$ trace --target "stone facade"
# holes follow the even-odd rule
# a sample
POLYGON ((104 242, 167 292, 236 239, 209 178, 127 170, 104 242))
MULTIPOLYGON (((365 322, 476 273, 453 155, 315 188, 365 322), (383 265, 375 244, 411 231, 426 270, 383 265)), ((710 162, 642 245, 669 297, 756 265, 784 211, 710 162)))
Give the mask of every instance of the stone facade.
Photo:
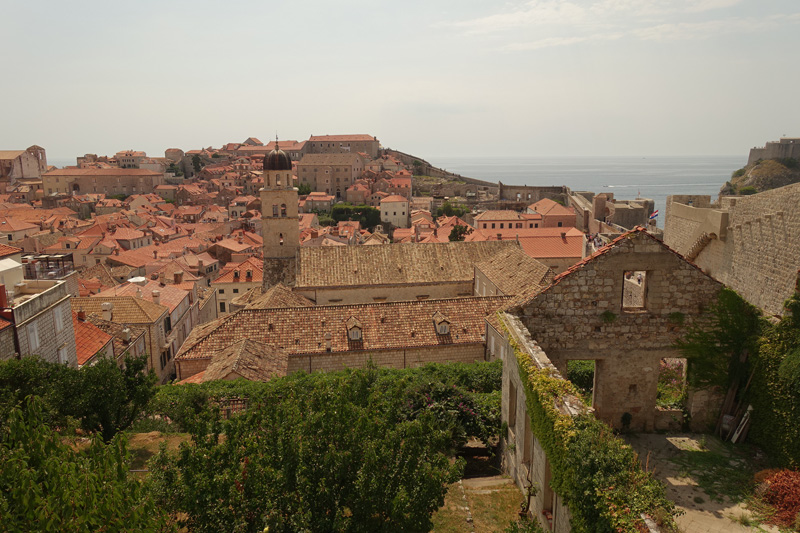
POLYGON ((11 310, 19 351, 22 356, 36 355, 50 362, 64 363, 77 367, 77 356, 70 304, 70 295, 65 281, 25 280, 25 287, 15 287, 17 301, 11 310))
POLYGON ((42 187, 47 195, 54 193, 74 194, 93 193, 103 193, 108 196, 117 195, 128 195, 153 192, 156 187, 163 184, 164 175, 150 170, 113 168, 106 169, 86 168, 67 168, 48 171, 42 177, 42 187))
POLYGON ((734 198, 722 198, 719 205, 710 205, 706 196, 672 196, 667 198, 667 215, 665 225, 665 242, 679 252, 686 255, 707 273, 735 290, 751 303, 772 315, 784 314, 783 302, 793 294, 800 263, 800 184, 795 184, 749 196, 734 198))
POLYGON ((714 302, 721 285, 643 230, 638 230, 622 236, 593 256, 557 276, 549 287, 514 309, 531 335, 546 352, 557 369, 565 374, 568 360, 595 360, 594 407, 598 418, 615 428, 621 428, 623 413, 631 414, 630 428, 639 431, 653 431, 659 362, 665 358, 680 358, 673 344, 697 318, 714 302), (623 288, 632 284, 641 290, 641 303, 623 302, 623 288), (624 277, 628 272, 643 272, 642 285, 624 277))
POLYGON ((748 165, 755 163, 759 159, 768 159, 791 158, 800 159, 800 138, 782 138, 776 142, 767 142, 764 147, 755 147, 750 150, 748 161, 748 165))

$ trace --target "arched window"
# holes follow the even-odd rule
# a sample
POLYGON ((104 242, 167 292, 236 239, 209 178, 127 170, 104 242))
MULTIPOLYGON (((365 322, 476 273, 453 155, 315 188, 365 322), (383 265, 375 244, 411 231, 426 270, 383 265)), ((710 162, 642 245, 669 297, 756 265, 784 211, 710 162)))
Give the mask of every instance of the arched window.
POLYGON ((283 235, 281 232, 279 235, 279 245, 281 245, 281 247, 284 243, 283 235))
POLYGON ((286 204, 281 204, 281 210, 280 208, 281 217, 286 217, 287 215, 287 208, 286 204))
POLYGON ((275 217, 277 217, 279 213, 278 210, 278 206, 277 204, 273 204, 272 209, 274 218, 275 217))

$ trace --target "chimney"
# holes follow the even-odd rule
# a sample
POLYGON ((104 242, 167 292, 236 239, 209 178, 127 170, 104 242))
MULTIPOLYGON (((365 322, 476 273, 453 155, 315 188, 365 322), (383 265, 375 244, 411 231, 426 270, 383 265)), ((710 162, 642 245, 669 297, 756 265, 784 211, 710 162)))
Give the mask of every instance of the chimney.
POLYGON ((173 277, 174 284, 178 285, 182 283, 183 272, 181 271, 178 271, 174 272, 173 277))
POLYGON ((112 321, 113 303, 109 302, 104 302, 101 304, 102 314, 102 319, 108 321, 112 321))
POLYGON ((158 259, 158 254, 157 250, 153 250, 153 255, 154 259, 158 259))
POLYGON ((243 244, 243 236, 241 235, 239 235, 237 239, 237 240, 239 244, 243 244))
POLYGON ((151 294, 152 294, 152 299, 153 303, 158 304, 160 304, 160 291, 156 290, 153 290, 151 294))
POLYGON ((561 236, 562 240, 564 240, 566 243, 566 232, 561 232, 561 236))
POLYGON ((125 327, 121 332, 123 340, 125 343, 129 343, 131 339, 131 332, 129 328, 125 327))
POLYGON ((324 337, 325 343, 326 351, 330 352, 332 347, 332 345, 331 341, 332 337, 330 333, 325 333, 324 337))
POLYGON ((204 262, 202 259, 198 259, 197 262, 198 269, 202 269, 204 266, 204 262))
POLYGON ((86 315, 85 311, 81 309, 77 313, 77 319, 82 322, 84 322, 86 319, 86 315))

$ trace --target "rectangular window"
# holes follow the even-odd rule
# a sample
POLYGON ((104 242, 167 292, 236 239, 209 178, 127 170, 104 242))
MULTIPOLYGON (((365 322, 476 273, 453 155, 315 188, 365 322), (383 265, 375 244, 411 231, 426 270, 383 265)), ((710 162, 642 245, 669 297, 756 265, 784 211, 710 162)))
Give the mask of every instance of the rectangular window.
POLYGON ((61 346, 63 347, 58 348, 57 354, 58 358, 58 362, 62 364, 66 364, 68 362, 67 357, 67 350, 66 346, 61 346))
POLYGON ((238 294, 239 293, 239 289, 238 288, 234 288, 233 291, 234 294, 238 294))
POLYGON ((223 294, 225 293, 225 289, 219 289, 219 294, 223 294))
POLYGON ((226 307, 225 302, 220 302, 220 312, 224 312, 223 313, 226 311, 226 307))
POLYGON ((27 326, 27 330, 29 349, 32 355, 39 355, 34 353, 40 346, 37 324, 36 323, 32 323, 27 326))
POLYGON ((622 307, 623 311, 641 311, 646 309, 647 285, 648 272, 644 271, 624 271, 622 282, 623 287, 622 296, 622 307))
POLYGON ((59 309, 55 309, 53 314, 54 318, 55 330, 56 333, 60 333, 64 329, 64 325, 63 314, 59 309))

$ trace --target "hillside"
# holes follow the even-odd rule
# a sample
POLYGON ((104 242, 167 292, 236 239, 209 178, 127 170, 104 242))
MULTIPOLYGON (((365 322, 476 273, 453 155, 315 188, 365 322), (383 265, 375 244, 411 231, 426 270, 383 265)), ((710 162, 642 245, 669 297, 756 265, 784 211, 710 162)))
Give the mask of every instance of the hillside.
POLYGON ((795 159, 777 159, 759 160, 734 172, 730 180, 720 190, 720 195, 746 195, 773 189, 800 182, 800 162, 795 159))

